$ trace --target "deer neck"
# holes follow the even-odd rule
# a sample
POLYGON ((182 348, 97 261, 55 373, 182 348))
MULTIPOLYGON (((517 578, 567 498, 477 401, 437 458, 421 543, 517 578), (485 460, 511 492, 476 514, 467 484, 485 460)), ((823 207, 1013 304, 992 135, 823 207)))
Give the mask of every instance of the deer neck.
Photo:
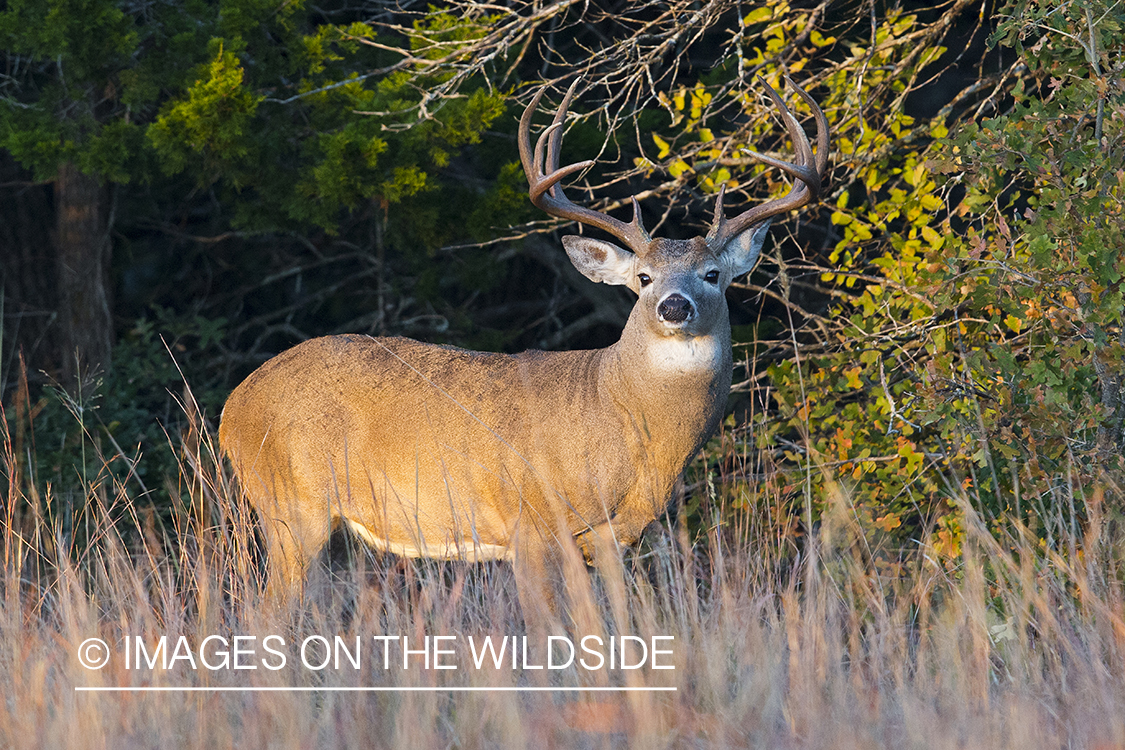
POLYGON ((627 425, 626 437, 638 459, 652 470, 651 491, 657 495, 670 492, 672 483, 717 426, 723 414, 732 379, 731 337, 729 321, 725 314, 710 335, 687 338, 654 333, 634 310, 618 342, 604 351, 601 376, 603 392, 610 396, 627 425))

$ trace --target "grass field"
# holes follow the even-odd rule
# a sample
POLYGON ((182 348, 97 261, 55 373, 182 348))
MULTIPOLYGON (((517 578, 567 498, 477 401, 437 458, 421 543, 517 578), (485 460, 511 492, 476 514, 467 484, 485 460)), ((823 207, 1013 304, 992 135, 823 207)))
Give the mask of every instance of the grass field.
POLYGON ((138 488, 102 476, 88 480, 87 497, 48 517, 38 509, 68 504, 40 494, 21 474, 10 436, 5 437, 0 626, 0 746, 33 748, 592 747, 1072 748, 1125 749, 1125 616, 1121 517, 1105 510, 1122 491, 1114 476, 1089 492, 1070 488, 1049 545, 1015 526, 999 534, 974 515, 972 497, 960 497, 967 527, 962 556, 954 563, 921 544, 901 552, 897 565, 876 565, 854 522, 843 489, 812 541, 766 535, 752 508, 725 514, 730 523, 693 543, 681 527, 658 530, 618 573, 570 576, 572 624, 556 636, 626 638, 627 659, 639 660, 638 639, 668 650, 636 669, 542 668, 545 644, 531 640, 526 670, 522 662, 523 628, 508 566, 399 561, 352 554, 357 562, 314 574, 305 603, 280 612, 258 600, 260 565, 251 520, 217 464, 209 435, 186 437, 181 476, 164 479, 186 501, 165 527, 134 498, 138 488), (520 660, 474 666, 473 651, 485 637, 519 636, 520 660), (301 662, 301 643, 314 667, 338 639, 360 658, 313 669, 301 662), (404 636, 413 650, 428 636, 447 636, 402 666, 401 641, 377 641, 375 636, 404 636), (96 670, 84 667, 78 657, 99 657, 90 637, 108 644, 108 664, 96 670), (171 688, 163 692, 86 692, 87 688, 171 688), (514 690, 510 688, 627 688, 631 691, 514 690))

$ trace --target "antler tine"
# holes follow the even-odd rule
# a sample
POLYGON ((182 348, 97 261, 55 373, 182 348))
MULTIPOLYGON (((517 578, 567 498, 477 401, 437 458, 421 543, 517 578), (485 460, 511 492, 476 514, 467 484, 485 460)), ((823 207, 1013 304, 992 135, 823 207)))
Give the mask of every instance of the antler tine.
POLYGON ((524 170, 529 182, 529 196, 533 204, 553 216, 575 221, 602 229, 616 237, 635 253, 643 256, 652 240, 643 226, 638 202, 633 198, 634 216, 630 223, 622 222, 608 215, 574 204, 566 197, 561 184, 563 179, 596 163, 590 160, 559 167, 563 130, 570 103, 581 80, 577 78, 570 86, 551 123, 539 136, 533 150, 530 138, 531 120, 547 88, 540 89, 521 117, 518 135, 518 146, 524 170))
POLYGON ((749 209, 731 220, 726 219, 723 208, 725 185, 721 188, 716 201, 714 222, 706 240, 713 249, 721 250, 730 239, 737 236, 750 227, 819 199, 822 176, 826 171, 828 159, 829 128, 826 116, 812 98, 787 75, 785 80, 812 109, 817 126, 817 146, 815 154, 803 128, 775 90, 763 79, 759 78, 781 115, 795 150, 796 163, 785 161, 751 151, 750 155, 763 163, 776 167, 795 179, 793 185, 786 195, 749 209))
POLYGON ((530 125, 533 115, 546 91, 545 86, 536 93, 531 102, 522 114, 518 130, 517 143, 522 165, 530 183, 533 177, 538 171, 539 159, 533 159, 533 154, 530 142, 530 125))
MULTIPOLYGON (((818 177, 822 177, 825 173, 827 168, 829 151, 829 124, 825 115, 813 98, 786 75, 785 80, 794 89, 810 108, 816 121, 817 125, 816 169, 818 177)), ((807 136, 804 141, 807 143, 807 136)))
MULTIPOLYGON (((550 127, 540 135, 540 142, 546 137, 547 143, 547 158, 545 169, 553 174, 559 174, 561 179, 565 176, 560 174, 559 165, 564 126, 569 107, 581 78, 580 76, 572 82, 554 116, 550 127)), ((554 198, 562 197, 562 189, 557 180, 551 186, 549 193, 554 198)), ((595 164, 594 160, 588 160, 580 164, 591 165, 595 164)))

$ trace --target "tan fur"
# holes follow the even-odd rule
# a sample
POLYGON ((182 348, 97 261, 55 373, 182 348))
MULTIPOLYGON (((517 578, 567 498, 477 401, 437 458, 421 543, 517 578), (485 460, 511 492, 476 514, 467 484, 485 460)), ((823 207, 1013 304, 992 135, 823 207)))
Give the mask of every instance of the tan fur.
POLYGON ((371 545, 397 554, 473 560, 515 557, 518 537, 529 554, 546 558, 560 533, 573 538, 610 523, 615 543, 629 546, 666 505, 676 479, 720 419, 731 379, 729 326, 724 313, 720 330, 704 342, 670 335, 661 344, 672 351, 670 367, 645 344, 649 329, 634 313, 619 344, 603 350, 490 354, 425 344, 405 339, 345 335, 310 340, 268 361, 233 392, 224 410, 219 437, 251 502, 264 520, 275 587, 293 588, 340 518, 371 545))
POLYGON ((482 353, 394 338, 342 335, 307 341, 265 363, 233 392, 224 408, 219 439, 252 506, 262 518, 271 568, 270 590, 280 596, 298 589, 307 564, 341 522, 377 548, 401 555, 471 560, 513 560, 523 612, 551 610, 550 571, 574 543, 587 555, 632 544, 668 504, 677 478, 721 420, 732 377, 730 328, 724 292, 733 279, 754 267, 772 217, 816 199, 827 160, 827 121, 808 95, 797 89, 817 117, 818 145, 816 156, 795 118, 772 90, 800 159, 797 165, 759 156, 795 178, 789 194, 727 221, 718 194, 715 223, 707 237, 684 240, 652 239, 644 229, 636 202, 631 224, 571 204, 557 183, 583 164, 558 169, 561 129, 577 81, 533 150, 528 129, 541 92, 521 118, 519 144, 533 202, 550 213, 597 226, 626 243, 629 249, 586 237, 562 238, 573 265, 594 282, 628 285, 639 297, 618 343, 599 351, 482 353))

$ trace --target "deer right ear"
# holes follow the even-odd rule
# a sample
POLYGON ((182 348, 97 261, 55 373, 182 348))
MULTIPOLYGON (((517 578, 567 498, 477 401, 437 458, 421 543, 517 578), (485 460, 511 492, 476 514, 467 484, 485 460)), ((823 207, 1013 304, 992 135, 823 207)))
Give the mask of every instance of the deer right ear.
POLYGON ((768 234, 771 220, 767 219, 759 224, 752 226, 730 240, 721 252, 729 261, 732 271, 732 279, 741 275, 753 269, 757 262, 763 245, 768 234))
POLYGON ((636 255, 611 243, 582 236, 563 236, 562 242, 574 266, 584 275, 591 280, 612 285, 629 285, 633 280, 636 255))

